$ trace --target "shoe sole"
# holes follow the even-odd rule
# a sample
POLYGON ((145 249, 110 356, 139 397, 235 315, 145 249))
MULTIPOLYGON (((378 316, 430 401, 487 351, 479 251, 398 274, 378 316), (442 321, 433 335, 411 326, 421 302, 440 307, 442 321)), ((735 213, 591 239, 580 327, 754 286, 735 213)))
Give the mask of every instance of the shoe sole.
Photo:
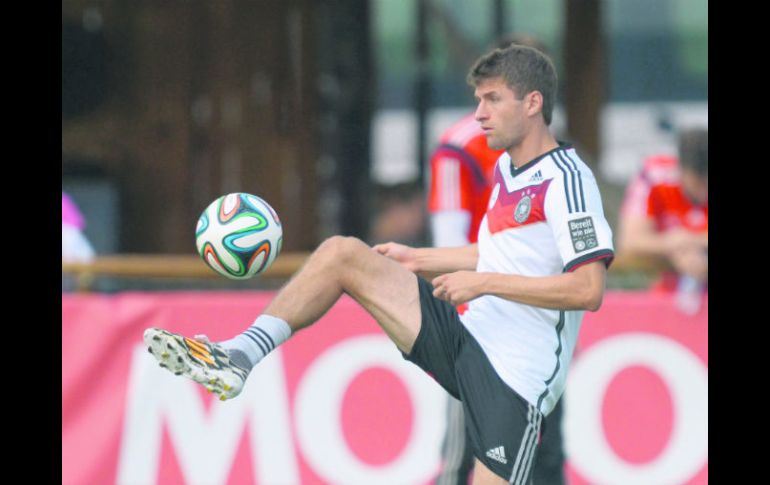
POLYGON ((173 334, 164 330, 155 328, 148 328, 144 334, 144 340, 149 352, 158 361, 160 366, 177 375, 183 375, 202 385, 211 393, 217 394, 222 401, 235 397, 240 391, 234 392, 236 386, 228 385, 223 378, 223 374, 232 375, 229 372, 208 368, 194 360, 190 357, 181 336, 173 334))

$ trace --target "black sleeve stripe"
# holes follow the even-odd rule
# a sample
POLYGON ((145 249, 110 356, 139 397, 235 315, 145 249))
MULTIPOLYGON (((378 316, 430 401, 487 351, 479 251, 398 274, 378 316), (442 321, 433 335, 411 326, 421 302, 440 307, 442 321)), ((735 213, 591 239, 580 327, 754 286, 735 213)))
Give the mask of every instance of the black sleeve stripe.
POLYGON ((601 249, 577 258, 571 261, 564 266, 563 272, 566 273, 585 263, 596 261, 603 259, 607 259, 606 263, 605 263, 608 268, 614 259, 614 252, 609 249, 601 249))
POLYGON ((557 154, 561 161, 567 168, 570 172, 572 176, 573 190, 573 194, 575 198, 575 202, 576 210, 579 211, 585 212, 585 201, 583 191, 582 179, 581 174, 577 167, 576 163, 566 155, 566 153, 559 151, 557 154), (575 178, 578 178, 578 190, 575 189, 575 178), (578 192, 581 201, 582 205, 578 203, 578 192), (572 161, 572 164, 568 163, 572 161))
POLYGON ((578 204, 577 195, 577 190, 575 187, 575 172, 564 159, 562 156, 561 151, 557 151, 556 154, 567 169, 569 173, 570 182, 572 183, 572 199, 575 203, 575 212, 580 212, 580 204, 578 204))
POLYGON ((584 194, 584 190, 582 182, 582 176, 581 172, 577 167, 576 162, 569 155, 565 150, 564 155, 572 164, 578 176, 579 189, 581 202, 582 204, 583 212, 586 212, 586 208, 584 194))
MULTIPOLYGON (((561 157, 560 152, 556 152, 556 157, 553 158, 557 166, 564 171, 569 174, 570 181, 572 189, 572 194, 575 208, 574 212, 578 212, 580 211, 576 190, 575 183, 575 175, 573 170, 561 157)), ((565 177, 565 185, 567 183, 565 177)), ((569 213, 573 212, 571 209, 569 213)))
POLYGON ((560 164, 557 157, 551 157, 554 163, 559 170, 563 173, 565 196, 567 202, 568 208, 569 213, 574 213, 570 202, 569 190, 569 185, 567 179, 567 172, 560 164))

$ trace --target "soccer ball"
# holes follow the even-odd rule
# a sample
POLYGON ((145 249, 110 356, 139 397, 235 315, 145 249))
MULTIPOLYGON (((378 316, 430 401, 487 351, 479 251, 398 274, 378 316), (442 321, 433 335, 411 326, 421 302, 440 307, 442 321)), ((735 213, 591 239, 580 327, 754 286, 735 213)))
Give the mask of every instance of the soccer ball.
POLYGON ((270 205, 259 197, 245 193, 231 193, 218 198, 209 205, 199 217, 195 233, 198 252, 205 263, 220 274, 230 279, 241 280, 248 279, 268 269, 280 252, 282 244, 282 226, 276 213, 270 205))

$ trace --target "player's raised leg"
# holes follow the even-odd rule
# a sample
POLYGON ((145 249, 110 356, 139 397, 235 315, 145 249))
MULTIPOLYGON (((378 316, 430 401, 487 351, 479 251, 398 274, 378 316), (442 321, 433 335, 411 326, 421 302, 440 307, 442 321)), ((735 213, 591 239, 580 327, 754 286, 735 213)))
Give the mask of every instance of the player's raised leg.
POLYGON ((191 339, 159 329, 149 328, 145 333, 145 341, 162 366, 178 375, 184 375, 206 386, 211 391, 221 394, 221 399, 235 397, 241 390, 245 380, 252 367, 267 354, 297 331, 315 322, 329 310, 343 293, 347 293, 369 312, 401 351, 409 353, 419 332, 421 315, 417 277, 396 262, 377 253, 361 241, 355 238, 335 236, 321 244, 297 273, 279 292, 265 310, 245 332, 225 342, 213 343, 204 338, 191 339))
POLYGON ((285 320, 294 332, 315 322, 333 305, 343 292, 349 294, 371 314, 386 333, 403 352, 409 352, 417 336, 420 326, 420 312, 419 295, 416 276, 396 262, 377 253, 358 239, 349 237, 333 237, 322 244, 311 257, 306 264, 269 304, 263 313, 285 320))

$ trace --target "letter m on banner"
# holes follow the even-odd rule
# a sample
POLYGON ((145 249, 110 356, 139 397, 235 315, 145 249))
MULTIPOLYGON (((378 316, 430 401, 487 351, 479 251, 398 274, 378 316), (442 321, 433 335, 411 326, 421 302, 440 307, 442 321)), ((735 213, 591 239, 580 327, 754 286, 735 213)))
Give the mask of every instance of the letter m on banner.
POLYGON ((299 470, 292 441, 288 399, 280 349, 274 352, 259 364, 238 399, 222 402, 215 400, 208 411, 196 383, 161 370, 143 347, 138 346, 133 354, 117 475, 117 484, 156 484, 159 477, 163 427, 168 430, 170 440, 186 483, 193 484, 225 483, 232 472, 232 467, 244 432, 249 431, 253 477, 255 483, 300 483, 299 470))

